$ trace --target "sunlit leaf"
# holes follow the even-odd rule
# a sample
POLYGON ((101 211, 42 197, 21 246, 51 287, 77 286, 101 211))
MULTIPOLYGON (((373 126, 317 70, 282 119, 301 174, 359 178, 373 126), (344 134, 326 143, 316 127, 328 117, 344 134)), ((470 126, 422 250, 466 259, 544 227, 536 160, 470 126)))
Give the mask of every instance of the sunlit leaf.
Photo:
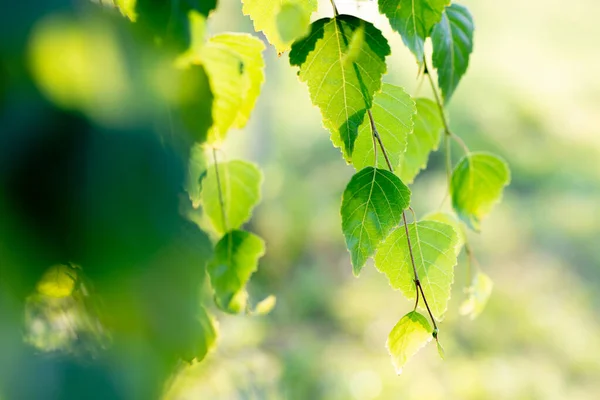
POLYGON ((405 44, 416 57, 419 63, 423 61, 425 39, 429 36, 434 25, 440 21, 444 7, 451 1, 447 0, 379 0, 379 11, 387 17, 392 28, 400 34, 405 44))
POLYGON ((215 294, 215 304, 225 311, 233 313, 238 313, 246 309, 248 295, 245 286, 251 275, 257 270, 259 258, 263 256, 265 251, 265 245, 263 240, 254 234, 239 230, 234 230, 225 234, 217 243, 213 260, 209 263, 208 268, 211 284, 215 294))
POLYGON ((466 7, 454 3, 446 8, 439 23, 435 25, 431 35, 433 47, 433 54, 432 58, 434 67, 437 69, 439 87, 446 102, 450 99, 460 80, 466 71, 469 63, 469 58, 473 48, 473 34, 474 26, 472 16, 466 7))
POLYGON ((218 188, 216 169, 214 164, 209 167, 202 188, 201 197, 205 212, 218 232, 223 233, 229 230, 238 228, 251 217, 252 209, 260 200, 260 189, 262 182, 262 174, 255 164, 241 160, 236 160, 218 164, 219 179, 224 209, 221 210, 218 188), (226 220, 224 226, 223 219, 223 211, 226 220))
POLYGON ((397 172, 401 179, 408 184, 413 182, 420 170, 425 168, 431 151, 437 150, 439 145, 441 135, 443 131, 443 124, 436 103, 428 99, 422 98, 417 98, 416 103, 417 114, 414 117, 414 126, 412 134, 408 134, 407 141, 406 151, 400 155, 400 159, 397 172))
POLYGON ((457 234, 458 238, 458 242, 456 246, 457 255, 459 254, 467 239, 467 234, 465 230, 464 225, 452 214, 447 212, 437 211, 432 213, 428 214, 423 217, 423 220, 438 221, 452 226, 457 234))
POLYGON ((386 71, 385 57, 390 54, 390 48, 380 31, 371 24, 351 16, 343 15, 332 19, 327 18, 316 21, 311 26, 311 32, 307 37, 294 43, 290 55, 290 64, 300 67, 299 78, 308 85, 312 102, 320 108, 324 124, 331 132, 331 139, 335 146, 342 148, 345 158, 350 161, 359 127, 372 103, 374 94, 381 89, 381 77, 386 71), (364 28, 364 40, 352 43, 353 35, 364 28), (359 52, 355 49, 362 42, 359 52), (348 64, 347 59, 354 60, 348 64))
POLYGON ((452 174, 451 187, 452 205, 461 219, 474 230, 479 231, 481 221, 491 210, 494 204, 500 201, 504 186, 508 185, 510 181, 510 173, 507 163, 496 155, 483 152, 474 152, 463 157, 456 166, 452 174))
POLYGON ((256 305, 252 312, 253 315, 264 315, 268 314, 273 310, 276 305, 276 298, 274 295, 270 295, 256 304, 256 305))
POLYGON ((436 342, 438 354, 443 361, 445 358, 445 351, 440 341, 438 339, 436 342))
POLYGON ((262 31, 267 39, 276 49, 279 54, 289 50, 293 41, 307 33, 310 22, 310 16, 317 8, 317 0, 242 0, 243 6, 242 10, 244 14, 250 16, 254 24, 255 31, 262 31))
MULTIPOLYGON (((432 313, 438 319, 442 319, 451 295, 451 288, 454 278, 454 267, 457 262, 456 247, 459 240, 457 234, 452 226, 436 221, 421 221, 408 224, 412 253, 420 282, 432 313)), ((405 297, 412 301, 416 295, 413 268, 404 225, 392 232, 378 248, 375 258, 375 265, 378 270, 386 275, 392 287, 401 291, 405 297)), ((422 299, 419 303, 421 308, 425 308, 422 299)))
POLYGON ((358 276, 368 257, 373 255, 378 245, 401 220, 403 210, 407 208, 410 202, 410 191, 397 176, 388 171, 367 166, 352 177, 343 194, 341 210, 342 228, 345 238, 347 247, 350 252, 354 274, 358 276))
POLYGON ((472 320, 476 318, 484 309, 493 289, 493 282, 489 276, 481 272, 477 272, 474 276, 471 285, 467 290, 467 299, 461 304, 460 311, 461 315, 466 315, 472 320))
POLYGON ((415 310, 402 317, 389 334, 386 346, 389 352, 392 357, 392 361, 396 370, 397 374, 401 374, 404 366, 409 360, 413 356, 424 346, 432 340, 432 329, 427 319, 415 310))
MULTIPOLYGON (((375 124, 391 163, 394 168, 398 166, 401 155, 406 149, 407 138, 413 129, 413 118, 416 112, 415 101, 400 87, 384 83, 381 91, 375 95, 372 108, 372 113, 375 124)), ((369 120, 366 116, 360 127, 351 162, 358 171, 367 166, 374 166, 374 156, 372 132, 369 120)), ((381 150, 377 148, 378 156, 377 168, 387 169, 387 165, 381 150)))
POLYGON ((66 265, 54 265, 47 270, 37 284, 37 291, 45 296, 60 298, 70 296, 74 289, 77 277, 77 274, 75 269, 66 265))

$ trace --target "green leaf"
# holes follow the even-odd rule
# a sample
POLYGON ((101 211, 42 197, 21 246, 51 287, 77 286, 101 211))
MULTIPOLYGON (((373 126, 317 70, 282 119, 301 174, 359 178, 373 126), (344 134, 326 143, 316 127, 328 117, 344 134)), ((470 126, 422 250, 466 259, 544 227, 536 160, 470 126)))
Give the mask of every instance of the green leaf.
POLYGON ((474 152, 467 155, 460 160, 453 171, 450 190, 452 199, 452 204, 459 217, 470 227, 476 231, 480 231, 480 222, 491 210, 494 204, 500 201, 503 189, 510 181, 510 173, 507 163, 499 157, 489 153, 481 152, 474 152))
POLYGON ((363 121, 367 110, 371 108, 374 94, 381 89, 381 77, 386 71, 385 57, 390 54, 390 49, 386 40, 379 30, 369 23, 348 15, 342 15, 332 19, 327 18, 316 21, 311 26, 311 32, 307 37, 294 43, 290 55, 290 64, 300 67, 299 78, 308 85, 312 102, 320 108, 324 124, 331 132, 331 139, 335 146, 341 147, 346 160, 350 160, 360 125, 363 121), (364 34, 364 40, 353 40, 357 30, 359 37, 364 34), (359 44, 360 51, 355 50, 359 44))
POLYGON ((456 215, 446 212, 439 211, 428 214, 423 217, 423 220, 438 221, 450 225, 454 229, 457 234, 458 238, 458 242, 456 248, 457 257, 466 242, 467 238, 467 234, 462 223, 454 216, 456 215))
POLYGON ((77 277, 76 269, 62 264, 60 265, 55 265, 46 270, 42 277, 36 286, 38 292, 46 296, 57 298, 61 298, 70 296, 74 290, 77 277))
POLYGON ((194 144, 191 148, 188 163, 188 170, 186 182, 186 191, 188 192, 189 198, 192 203, 193 208, 199 208, 201 201, 201 192, 202 188, 201 181, 206 176, 207 166, 206 158, 204 152, 203 146, 199 144, 194 144))
POLYGON ((439 340, 436 340, 437 350, 440 357, 443 361, 445 358, 445 351, 442 345, 439 340))
POLYGON ((193 328, 195 340, 190 348, 187 349, 182 355, 182 359, 191 363, 193 361, 200 362, 205 358, 209 351, 215 347, 217 335, 217 322, 213 316, 208 312, 204 306, 201 306, 198 311, 198 314, 196 318, 197 324, 193 328))
POLYGON ((439 144, 443 128, 443 123, 436 103, 428 99, 422 98, 417 98, 416 102, 417 115, 414 118, 414 128, 412 133, 407 136, 407 145, 405 153, 401 154, 397 172, 401 179, 408 184, 412 183, 420 170, 426 167, 430 152, 438 149, 439 144))
POLYGON ((457 4, 453 4, 445 8, 441 21, 434 28, 431 35, 433 47, 433 53, 432 58, 434 67, 438 70, 438 83, 441 90, 445 102, 448 102, 456 88, 461 78, 467 70, 470 55, 473 49, 473 35, 474 25, 472 17, 470 13, 466 7, 457 4))
POLYGON ((430 34, 433 27, 440 21, 444 7, 451 1, 447 0, 379 0, 379 11, 387 17, 393 30, 397 31, 401 36, 405 44, 416 57, 418 62, 421 63, 424 56, 424 44, 425 40, 430 34))
POLYGON ((396 370, 397 374, 401 374, 404 366, 409 360, 413 356, 424 346, 432 340, 432 329, 427 319, 415 310, 402 317, 389 334, 386 346, 389 352, 392 357, 392 361, 396 370))
POLYGON ((181 71, 176 102, 176 109, 188 132, 191 138, 198 143, 202 143, 206 141, 207 133, 213 122, 212 112, 213 102, 213 96, 205 69, 201 66, 197 65, 190 65, 181 71))
POLYGON ((212 115, 214 122, 208 134, 208 143, 214 143, 222 142, 230 128, 243 128, 247 122, 258 97, 264 78, 264 61, 262 57, 262 52, 265 48, 263 43, 259 39, 247 34, 225 33, 211 37, 200 52, 200 61, 205 67, 211 82, 211 87, 215 97, 212 115))
POLYGON ((410 200, 410 191, 397 176, 388 171, 367 166, 352 177, 343 194, 341 210, 342 224, 342 230, 344 234, 348 250, 350 251, 354 274, 358 276, 368 257, 373 255, 378 245, 401 220, 403 210, 408 207, 410 200))
POLYGON ((467 299, 462 303, 459 311, 461 315, 469 316, 471 320, 475 319, 483 310, 485 307, 493 289, 493 282, 489 276, 481 272, 477 272, 473 278, 471 285, 467 290, 467 299))
MULTIPOLYGON (((374 121, 391 163, 394 167, 398 166, 401 155, 406 149, 407 137, 413 129, 413 117, 416 113, 415 101, 400 87, 384 83, 381 91, 374 96, 372 111, 374 121)), ((360 127, 352 158, 353 165, 358 171, 368 166, 374 166, 373 138, 369 119, 365 118, 360 127)), ((378 158, 377 167, 383 169, 387 168, 386 162, 378 147, 378 158)))
POLYGON ((267 39, 276 49, 279 54, 289 50, 293 41, 307 33, 310 22, 310 16, 317 8, 317 0, 242 0, 243 6, 242 10, 245 15, 250 16, 253 22, 255 31, 262 31, 267 39))
POLYGON ((245 161, 235 160, 217 165, 226 221, 223 225, 223 215, 219 198, 216 170, 214 164, 209 167, 206 177, 203 182, 201 197, 205 212, 218 232, 223 233, 229 230, 238 228, 251 217, 252 209, 260 200, 260 189, 262 182, 262 174, 256 165, 245 161))
MULTIPOLYGON (((420 221, 408 225, 409 234, 413 256, 420 282, 432 313, 437 319, 441 320, 447 308, 447 304, 451 294, 451 288, 454 278, 454 267, 457 262, 456 247, 459 240, 454 228, 450 225, 435 221, 420 221)), ((378 248, 375 258, 375 265, 378 270, 386 275, 392 287, 400 290, 407 299, 412 300, 416 295, 412 262, 406 236, 405 228, 402 226, 393 231, 378 248)), ((419 304, 423 308, 425 303, 421 300, 419 304)))
POLYGON ((251 312, 252 315, 256 315, 258 316, 265 315, 271 312, 274 308, 276 304, 276 297, 273 295, 269 295, 264 299, 257 303, 255 307, 251 312))
POLYGON ((265 245, 262 239, 251 233, 239 230, 234 230, 225 234, 216 245, 214 257, 208 265, 208 270, 212 286, 215 293, 215 302, 220 309, 232 313, 238 313, 246 309, 248 295, 245 289, 246 284, 252 274, 257 270, 259 258, 263 257, 265 250, 265 245))

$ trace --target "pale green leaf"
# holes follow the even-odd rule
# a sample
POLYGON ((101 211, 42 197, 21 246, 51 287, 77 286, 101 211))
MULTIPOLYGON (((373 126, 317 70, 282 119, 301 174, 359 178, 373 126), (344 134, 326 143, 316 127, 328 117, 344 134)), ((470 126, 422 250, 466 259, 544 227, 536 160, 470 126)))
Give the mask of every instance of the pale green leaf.
POLYGON ((260 200, 260 189, 262 182, 262 174, 256 165, 245 161, 236 160, 218 164, 218 173, 224 208, 225 224, 223 224, 223 215, 219 198, 216 169, 214 164, 209 167, 206 177, 203 182, 201 196, 205 212, 218 232, 223 233, 232 229, 237 229, 251 217, 252 209, 260 200))
POLYGON ((256 315, 265 315, 271 312, 274 308, 276 304, 276 297, 273 295, 269 295, 264 299, 257 303, 254 309, 255 310, 252 310, 251 314, 256 315))
POLYGON ((476 318, 481 313, 485 307, 493 289, 493 282, 489 276, 481 272, 477 272, 474 276, 471 285, 467 290, 467 299, 461 304, 460 311, 461 315, 466 315, 472 320, 476 318))
POLYGON ((373 255, 378 245, 401 220, 403 210, 407 208, 410 202, 410 191, 397 176, 388 171, 367 166, 352 177, 343 194, 341 210, 342 224, 342 230, 344 234, 348 250, 350 251, 354 274, 358 276, 368 257, 373 255))
POLYGON ((445 351, 442 345, 438 339, 436 342, 437 346, 437 350, 440 357, 443 361, 445 358, 445 351))
POLYGON ((408 361, 413 356, 424 346, 432 340, 432 329, 427 319, 415 310, 402 317, 389 334, 386 346, 391 356, 397 374, 401 374, 403 368, 408 361))
POLYGON ((194 361, 199 362, 203 360, 206 356, 216 345, 217 331, 218 324, 214 317, 208 312, 204 306, 201 306, 196 317, 196 324, 193 328, 195 339, 191 347, 182 354, 182 359, 190 362, 194 361))
POLYGON ((474 152, 463 157, 456 166, 452 174, 451 187, 452 205, 459 216, 469 227, 479 232, 481 219, 488 214, 496 203, 500 201, 504 187, 510 183, 510 172, 508 166, 504 160, 492 154, 483 152, 474 152))
POLYGON ((234 230, 225 234, 216 245, 214 257, 209 264, 207 268, 215 295, 215 304, 225 311, 233 313, 238 313, 246 309, 248 295, 246 291, 245 286, 251 275, 257 270, 259 258, 263 256, 265 251, 265 245, 262 239, 251 233, 239 230, 234 230))
MULTIPOLYGON (((454 278, 454 267, 457 262, 456 246, 459 240, 454 228, 447 224, 435 221, 421 221, 408 224, 412 253, 420 282, 432 313, 437 319, 441 320, 447 308, 447 304, 451 295, 451 288, 454 278)), ((375 265, 378 270, 386 275, 392 287, 401 291, 406 298, 410 300, 415 299, 416 294, 413 268, 404 225, 392 232, 378 248, 375 258, 375 265)), ((424 308, 424 302, 420 300, 420 307, 424 308)))
POLYGON ((421 63, 424 56, 424 45, 425 39, 429 36, 434 25, 440 21, 444 7, 451 1, 447 0, 379 0, 379 11, 387 17, 392 28, 400 34, 405 44, 416 57, 418 62, 421 63))
POLYGON ((215 99, 212 112, 214 123, 209 131, 208 138, 208 143, 218 143, 223 141, 229 129, 234 128, 242 128, 248 120, 260 92, 261 86, 264 80, 264 61, 261 53, 265 48, 263 43, 255 37, 245 34, 225 33, 211 37, 204 46, 199 56, 201 62, 204 66, 210 79, 212 89, 215 99))
POLYGON ((369 23, 348 15, 342 15, 332 19, 322 19, 311 24, 311 32, 307 37, 293 44, 290 54, 290 64, 300 67, 299 78, 308 85, 312 102, 320 108, 324 124, 331 132, 331 139, 336 147, 341 147, 346 160, 350 161, 358 132, 358 128, 363 121, 367 110, 371 108, 374 94, 380 90, 382 76, 386 71, 385 57, 391 53, 388 43, 379 30, 369 23), (354 33, 364 28, 364 40, 352 41, 354 33), (355 50, 361 42, 360 51, 355 50), (347 60, 355 61, 349 64, 347 60))
POLYGON ((76 269, 66 265, 61 264, 59 265, 55 265, 49 268, 38 282, 36 286, 38 292, 46 296, 58 298, 66 297, 71 295, 75 287, 77 276, 76 269))
POLYGON ((424 216, 422 220, 438 221, 450 225, 454 229, 457 234, 458 238, 458 242, 456 247, 457 255, 459 254, 467 239, 467 234, 465 230, 464 226, 455 216, 455 215, 447 212, 437 211, 438 212, 433 212, 424 216))
POLYGON ((310 22, 310 16, 317 8, 317 0, 242 0, 243 6, 242 10, 244 14, 250 16, 253 22, 255 31, 262 31, 267 39, 275 48, 279 54, 289 50, 293 41, 307 33, 310 22))
POLYGON ((406 151, 400 155, 400 161, 396 172, 404 182, 408 184, 413 182, 420 170, 426 167, 430 152, 437 150, 443 130, 443 123, 436 103, 428 99, 422 98, 416 100, 416 106, 417 112, 414 118, 414 126, 412 134, 408 134, 407 141, 406 151))
MULTIPOLYGON (((413 129, 413 118, 416 112, 415 101, 400 87, 384 83, 381 91, 374 96, 373 105, 371 109, 375 125, 383 143, 391 163, 394 168, 398 166, 401 155, 406 149, 407 137, 413 129)), ((374 166, 374 156, 372 132, 369 119, 365 118, 360 127, 351 161, 358 171, 367 166, 374 166)), ((378 158, 377 167, 383 169, 387 168, 386 160, 378 147, 377 152, 378 158)))
POLYGON ((437 69, 438 77, 438 84, 441 90, 445 102, 449 101, 461 78, 467 70, 470 55, 473 49, 473 35, 474 25, 472 17, 470 13, 466 7, 456 4, 452 4, 446 8, 439 23, 434 28, 431 35, 433 47, 433 66, 437 69))

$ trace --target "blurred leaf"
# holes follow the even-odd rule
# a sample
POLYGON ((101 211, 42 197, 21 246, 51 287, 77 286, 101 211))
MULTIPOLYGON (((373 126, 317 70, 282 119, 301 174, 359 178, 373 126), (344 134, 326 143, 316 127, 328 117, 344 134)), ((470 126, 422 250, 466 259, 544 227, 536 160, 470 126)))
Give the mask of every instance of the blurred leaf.
POLYGON ((208 139, 209 143, 217 143, 223 141, 230 128, 243 128, 247 122, 260 92, 260 88, 264 80, 264 61, 262 57, 262 52, 265 48, 263 43, 259 39, 247 34, 223 33, 210 38, 202 50, 200 61, 206 68, 215 98, 212 115, 214 123, 210 130, 208 139))
POLYGON ((493 282, 489 276, 481 272, 477 272, 473 278, 471 285, 467 290, 467 299, 460 305, 460 314, 467 316, 472 320, 476 318, 484 309, 491 294, 493 287, 493 282))
POLYGON ((457 257, 466 242, 467 238, 466 234, 467 235, 462 223, 455 217, 455 215, 450 213, 441 211, 438 211, 425 215, 422 220, 438 221, 449 225, 453 227, 458 237, 458 242, 456 246, 456 251, 457 257))
POLYGON ((222 310, 232 313, 239 313, 246 308, 248 295, 245 289, 246 284, 253 272, 257 270, 259 258, 263 256, 265 251, 265 245, 262 239, 251 233, 239 230, 234 230, 225 234, 216 245, 214 259, 207 265, 212 287, 215 293, 215 302, 222 310))
POLYGON ((437 350, 440 357, 443 361, 445 358, 445 351, 439 340, 436 340, 437 350))
POLYGON ((196 65, 190 65, 181 71, 178 96, 176 104, 176 110, 180 115, 191 137, 198 143, 202 143, 206 141, 207 133, 213 122, 213 113, 214 101, 206 71, 202 66, 196 65))
POLYGON ((137 15, 135 11, 136 4, 136 0, 115 0, 114 2, 117 7, 118 7, 120 12, 126 17, 133 22, 135 22, 137 18, 137 15))
POLYGON ((255 31, 262 31, 269 42, 275 47, 276 51, 280 54, 290 49, 292 41, 307 33, 310 22, 310 16, 317 8, 317 0, 285 0, 281 1, 263 0, 242 0, 243 6, 243 13, 251 18, 254 24, 255 31))
MULTIPOLYGON (((401 155, 406 149, 407 137, 413 129, 413 117, 416 112, 415 104, 411 97, 400 87, 385 83, 382 87, 382 91, 376 94, 373 102, 372 113, 375 125, 383 143, 393 168, 398 166, 401 155)), ((357 171, 365 167, 374 165, 373 141, 370 122, 366 117, 360 127, 352 158, 352 162, 357 171)), ((387 169, 387 165, 383 154, 378 152, 377 168, 387 169)))
POLYGON ((350 160, 358 132, 358 128, 363 121, 366 111, 372 107, 373 95, 381 89, 381 77, 386 71, 385 57, 390 54, 390 48, 380 31, 371 24, 351 16, 344 15, 331 19, 321 19, 311 24, 311 34, 293 44, 290 54, 290 64, 300 67, 299 78, 308 85, 312 102, 320 108, 324 124, 331 132, 331 139, 336 147, 341 147, 346 160, 350 160), (365 28, 365 38, 359 52, 351 66, 345 64, 344 59, 357 50, 349 45, 355 31, 365 28))
POLYGON ((224 210, 227 226, 223 226, 223 217, 219 198, 216 172, 214 164, 209 167, 203 186, 201 198, 204 209, 218 233, 223 233, 229 230, 238 228, 251 217, 252 209, 260 200, 260 189, 262 182, 262 174, 256 165, 245 161, 236 160, 218 164, 219 179, 224 206, 224 210))
MULTIPOLYGON (((415 264, 421 285, 433 315, 439 320, 443 319, 451 293, 451 288, 454 278, 454 267, 457 262, 456 247, 459 241, 458 236, 451 225, 435 221, 421 221, 407 225, 415 264)), ((405 228, 403 226, 398 228, 388 236, 386 240, 378 247, 375 262, 376 268, 387 276, 392 287, 400 290, 407 299, 412 300, 416 295, 414 279, 414 273, 406 236, 405 228)), ((421 299, 419 303, 423 309, 425 304, 421 299)))
POLYGON ((191 148, 188 163, 188 170, 186 184, 186 190, 194 208, 198 208, 201 201, 202 179, 206 176, 207 168, 207 164, 206 157, 204 153, 204 149, 202 145, 196 143, 191 148))
POLYGON ((73 291, 77 277, 76 270, 66 265, 54 265, 47 270, 37 284, 37 291, 42 294, 51 297, 60 298, 70 296, 73 291))
POLYGON ((379 0, 379 11, 387 17, 393 30, 397 31, 401 36, 405 44, 416 57, 419 64, 422 63, 424 55, 424 45, 425 39, 429 36, 432 29, 441 19, 444 8, 451 0, 379 0))
POLYGON ((396 175, 388 171, 371 167, 366 167, 353 176, 344 191, 341 208, 342 228, 348 250, 350 251, 354 275, 358 276, 367 259, 373 255, 378 245, 401 220, 403 210, 409 206, 411 192, 396 175))
POLYGON ((386 346, 389 352, 392 357, 392 361, 396 370, 397 374, 401 374, 404 366, 409 360, 413 356, 424 346, 432 340, 432 329, 427 319, 415 310, 402 317, 389 334, 386 346))
POLYGON ((438 149, 441 135, 443 131, 443 124, 436 103, 428 99, 422 98, 416 99, 416 106, 417 112, 414 118, 414 128, 412 134, 408 134, 406 152, 400 155, 400 160, 397 172, 401 179, 407 183, 412 183, 420 170, 426 167, 430 152, 438 149))
POLYGON ((441 90, 445 102, 449 101, 461 78, 467 70, 470 55, 473 49, 473 34, 474 26, 472 16, 466 7, 456 4, 452 4, 446 8, 439 23, 434 27, 431 35, 433 47, 433 66, 437 69, 438 75, 438 84, 441 90))
POLYGON ((259 302, 252 311, 253 316, 254 315, 265 315, 271 312, 274 308, 276 304, 276 297, 273 295, 269 295, 264 299, 259 302))
POLYGON ((452 174, 451 187, 452 205, 461 219, 470 227, 476 231, 480 230, 480 222, 491 210, 494 204, 500 201, 503 189, 510 181, 510 172, 505 161, 491 153, 476 152, 468 154, 459 161, 452 174))
POLYGON ((196 339, 193 343, 192 348, 182 355, 182 359, 189 362, 195 360, 198 362, 202 361, 211 349, 215 348, 218 331, 217 333, 217 328, 218 324, 214 317, 209 313, 203 305, 198 309, 197 324, 195 331, 195 335, 196 339))

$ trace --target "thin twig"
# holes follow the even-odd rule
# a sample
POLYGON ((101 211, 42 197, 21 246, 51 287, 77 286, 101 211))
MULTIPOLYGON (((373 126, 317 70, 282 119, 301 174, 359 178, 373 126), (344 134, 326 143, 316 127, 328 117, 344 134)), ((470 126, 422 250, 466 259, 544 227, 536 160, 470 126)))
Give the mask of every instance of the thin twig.
POLYGON ((335 17, 339 16, 339 13, 335 3, 334 0, 330 0, 333 8, 334 14, 335 17))

